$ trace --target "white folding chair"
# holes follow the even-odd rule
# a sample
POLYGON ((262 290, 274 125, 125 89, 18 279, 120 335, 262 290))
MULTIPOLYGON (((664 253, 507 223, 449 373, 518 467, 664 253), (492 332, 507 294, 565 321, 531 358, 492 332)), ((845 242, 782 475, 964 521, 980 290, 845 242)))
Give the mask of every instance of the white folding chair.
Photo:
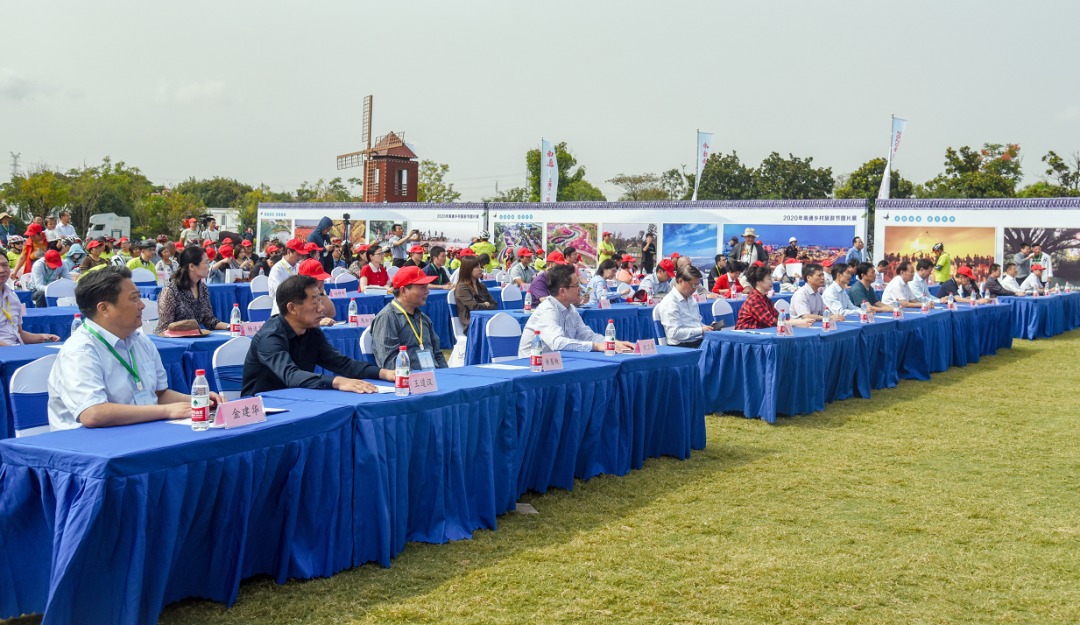
POLYGON ((452 284, 457 284, 459 275, 459 269, 455 269, 452 273, 450 277, 450 280, 452 284))
POLYGON ((372 341, 370 331, 370 326, 365 328, 360 339, 360 349, 362 354, 369 355, 373 355, 372 341))
POLYGON ((790 303, 786 300, 781 299, 775 302, 774 306, 778 312, 787 312, 790 307, 790 303))
POLYGON ((334 278, 334 288, 343 288, 347 291, 359 291, 359 281, 357 277, 347 272, 334 278))
POLYGON ((331 277, 335 278, 340 275, 347 273, 347 269, 340 267, 335 267, 331 272, 331 277))
POLYGON ((273 303, 269 295, 260 295, 252 300, 248 306, 248 317, 250 322, 265 322, 270 318, 272 311, 273 303))
POLYGON ((486 324, 486 338, 492 358, 491 362, 495 363, 518 359, 518 349, 522 332, 520 324, 510 315, 500 312, 493 316, 486 324))
POLYGON ((132 280, 138 286, 157 286, 157 277, 156 273, 144 268, 140 267, 132 270, 132 280))
POLYGON ((63 298, 74 297, 74 293, 76 282, 69 279, 61 278, 47 285, 45 289, 45 295, 48 306, 57 306, 57 298, 63 298))
POLYGON ((453 289, 447 291, 447 301, 455 344, 448 363, 449 367, 457 367, 464 366, 466 349, 467 335, 467 328, 464 327, 458 315, 455 293, 453 289))
POLYGON ((666 333, 660 319, 659 311, 659 307, 654 307, 652 313, 652 315, 655 332, 657 336, 657 345, 668 345, 668 341, 666 337, 666 333))
POLYGON ((57 354, 50 354, 21 367, 13 373, 9 386, 12 415, 16 437, 24 437, 44 433, 51 431, 48 418, 48 389, 47 382, 57 354))
POLYGON ((392 282, 394 276, 400 268, 395 266, 390 266, 387 270, 387 274, 390 281, 392 282))
POLYGON ((517 284, 509 284, 502 289, 502 300, 504 304, 504 308, 508 309, 512 308, 507 303, 520 302, 523 300, 523 295, 517 284))
POLYGON ((712 313, 715 320, 720 320, 722 317, 725 322, 725 329, 730 329, 734 327, 734 313, 728 301, 722 298, 713 301, 712 308, 712 313), (726 317, 731 316, 730 322, 726 317))
POLYGON ((266 275, 253 277, 250 283, 250 289, 254 297, 260 294, 269 294, 268 278, 266 275))
POLYGON ((143 333, 149 336, 154 334, 159 320, 159 315, 157 302, 142 297, 141 300, 145 306, 142 312, 142 327, 143 333))
POLYGON ((213 373, 216 378, 219 391, 228 401, 241 398, 242 388, 243 366, 250 347, 251 337, 238 337, 230 340, 216 349, 212 358, 213 373))

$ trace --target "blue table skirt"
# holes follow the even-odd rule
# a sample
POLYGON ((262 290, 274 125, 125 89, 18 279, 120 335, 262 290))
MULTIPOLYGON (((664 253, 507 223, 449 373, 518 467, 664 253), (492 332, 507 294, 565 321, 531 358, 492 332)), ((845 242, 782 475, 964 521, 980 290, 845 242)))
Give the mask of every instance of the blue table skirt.
POLYGON ((477 528, 496 529, 496 516, 513 508, 516 500, 511 476, 513 459, 517 454, 517 437, 510 382, 499 379, 450 375, 443 369, 435 374, 440 391, 401 399, 391 394, 361 394, 303 389, 293 389, 269 392, 263 396, 301 401, 313 406, 330 404, 349 407, 354 413, 352 433, 354 456, 353 526, 354 546, 352 560, 355 566, 373 560, 387 567, 408 541, 438 543, 469 538, 477 528))
POLYGON ((861 352, 860 328, 853 324, 838 324, 834 330, 821 333, 824 383, 824 402, 829 403, 850 398, 855 396, 855 381, 860 377, 859 370, 863 369, 862 377, 866 376, 869 364, 861 352))
MULTIPOLYGON (((526 369, 506 370, 477 367, 465 367, 445 370, 450 374, 467 378, 498 378, 512 381, 514 414, 516 423, 517 450, 510 475, 515 485, 514 496, 530 490, 544 492, 552 486, 572 490, 574 478, 587 479, 602 473, 622 475, 629 471, 629 464, 620 464, 620 440, 628 430, 629 417, 621 410, 616 378, 620 367, 617 363, 565 358, 563 370, 537 374, 526 369)), ((528 361, 523 359, 504 363, 527 367, 528 361)))
POLYGON ((563 352, 565 358, 619 363, 620 367, 618 376, 621 411, 629 420, 630 430, 620 444, 620 468, 640 469, 645 458, 669 455, 681 459, 689 457, 692 449, 703 449, 706 444, 703 397, 698 366, 700 355, 699 350, 658 345, 658 354, 651 356, 620 355, 608 356, 598 352, 563 352))
POLYGON ((17 296, 21 303, 25 305, 28 309, 36 307, 35 306, 32 299, 33 291, 16 290, 15 292, 17 296))
POLYGON ((759 330, 764 334, 752 334, 732 331, 710 332, 704 334, 699 363, 706 413, 738 411, 750 418, 759 417, 770 423, 775 423, 776 414, 805 414, 824 409, 825 398, 824 369, 821 365, 825 353, 818 329, 796 329, 795 336, 788 338, 776 337, 775 328, 759 330), (719 383, 717 379, 733 381, 727 384, 719 383))
POLYGON ((362 315, 367 314, 377 315, 387 304, 386 296, 382 295, 367 295, 356 293, 343 297, 330 298, 335 308, 335 321, 348 321, 348 308, 351 300, 355 300, 357 304, 358 314, 362 315))
POLYGON ((70 335, 71 325, 75 314, 79 312, 78 308, 73 306, 53 307, 28 309, 22 321, 23 330, 34 333, 50 333, 59 336, 61 340, 66 340, 70 335))
POLYGON ((193 432, 191 428, 159 422, 96 430, 83 428, 0 442, 0 576, 5 581, 0 596, 0 618, 44 612, 44 623, 102 623, 131 624, 156 622, 163 605, 194 595, 233 605, 243 578, 266 573, 282 584, 289 578, 326 577, 353 565, 353 451, 352 410, 327 404, 269 401, 266 405, 288 407, 289 412, 269 416, 267 422, 238 429, 193 432))
POLYGON ((935 308, 926 314, 926 325, 923 331, 924 348, 930 372, 934 373, 945 371, 951 366, 952 358, 953 331, 951 313, 945 309, 935 308))
POLYGON ((1005 297, 999 299, 1010 302, 1014 310, 1013 323, 1013 337, 1034 340, 1040 338, 1049 338, 1070 330, 1080 327, 1080 292, 1035 298, 1030 296, 1020 297, 1005 297))

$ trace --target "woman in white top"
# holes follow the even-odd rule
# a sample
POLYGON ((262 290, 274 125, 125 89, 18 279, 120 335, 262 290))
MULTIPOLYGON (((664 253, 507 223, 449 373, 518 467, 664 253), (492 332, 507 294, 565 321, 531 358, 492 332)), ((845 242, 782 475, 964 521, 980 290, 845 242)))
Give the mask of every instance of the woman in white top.
POLYGON ((607 299, 610 301, 617 301, 622 297, 628 296, 631 292, 630 288, 624 288, 620 293, 613 290, 609 290, 607 281, 613 278, 618 267, 614 260, 609 258, 600 263, 596 273, 590 281, 588 285, 589 289, 589 299, 587 304, 598 305, 600 299, 607 299))
MULTIPOLYGON (((156 272, 166 274, 166 282, 170 281, 173 273, 179 269, 179 264, 175 258, 176 248, 171 242, 166 241, 160 253, 161 259, 155 264, 156 272)), ((180 246, 180 243, 175 244, 180 246)))

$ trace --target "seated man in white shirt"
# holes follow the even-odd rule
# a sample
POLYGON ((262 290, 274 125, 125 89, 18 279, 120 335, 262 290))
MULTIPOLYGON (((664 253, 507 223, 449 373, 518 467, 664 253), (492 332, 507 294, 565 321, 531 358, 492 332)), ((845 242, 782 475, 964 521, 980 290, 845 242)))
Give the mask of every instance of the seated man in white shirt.
MULTIPOLYGON (((75 297, 85 324, 61 347, 48 379, 48 416, 52 430, 117 426, 157 420, 185 418, 191 416, 191 396, 168 389, 167 374, 154 344, 141 332, 143 303, 138 288, 131 279, 131 271, 125 267, 106 267, 82 276, 75 291, 75 297)), ((210 392, 211 407, 224 401, 217 393, 210 392)))
POLYGON ((703 333, 717 328, 703 324, 698 304, 692 297, 700 285, 702 276, 697 268, 688 264, 679 268, 676 272, 674 289, 657 307, 657 314, 663 327, 669 345, 685 347, 699 347, 703 339, 703 333))
POLYGON ((822 296, 823 301, 832 316, 849 317, 859 317, 860 309, 855 306, 848 293, 850 283, 851 267, 843 263, 836 263, 831 268, 832 282, 825 290, 822 296))
MULTIPOLYGON (((546 278, 549 295, 533 312, 523 331, 519 345, 519 357, 526 358, 531 355, 531 346, 535 333, 539 330, 544 352, 561 351, 573 351, 584 352, 605 350, 605 336, 597 333, 585 325, 574 306, 580 304, 582 290, 573 266, 557 265, 546 270, 546 278)), ((624 341, 616 341, 616 352, 633 351, 634 344, 624 341)))
POLYGON ((907 284, 912 281, 915 272, 913 263, 904 260, 897 265, 897 273, 885 289, 882 296, 882 303, 890 307, 898 305, 902 308, 921 308, 921 304, 907 284))
POLYGON ((652 297, 662 297, 671 291, 671 279, 674 275, 676 271, 674 262, 669 259, 663 259, 659 264, 654 273, 645 276, 640 282, 638 286, 638 291, 643 293, 651 289, 652 297))
POLYGON ((1045 269, 1040 265, 1034 264, 1031 268, 1031 272, 1020 286, 1020 290, 1025 293, 1046 292, 1048 290, 1043 288, 1042 275, 1045 269))
POLYGON ((916 300, 921 302, 924 296, 931 303, 938 303, 939 299, 931 294, 929 290, 928 279, 933 270, 934 264, 931 260, 923 258, 916 263, 915 273, 912 280, 908 285, 916 300))
MULTIPOLYGON (((691 295, 697 295, 705 297, 705 299, 718 299, 719 296, 708 291, 699 279, 697 286, 691 295)), ((684 266, 692 266, 692 259, 687 256, 680 256, 676 261, 676 275, 684 266)), ((723 256, 718 257, 723 258, 723 256)))
MULTIPOLYGON (((789 311, 792 319, 799 318, 816 321, 821 320, 826 307, 819 290, 824 286, 824 271, 822 266, 816 263, 812 263, 804 266, 803 271, 803 277, 805 284, 796 291, 791 299, 789 311)), ((843 321, 843 315, 833 318, 837 321, 843 321)))
POLYGON ((1018 267, 1014 262, 1010 261, 1006 263, 1004 273, 998 279, 999 284, 1003 290, 1008 292, 1009 295, 1020 296, 1024 295, 1019 283, 1016 278, 1018 271, 1018 267))

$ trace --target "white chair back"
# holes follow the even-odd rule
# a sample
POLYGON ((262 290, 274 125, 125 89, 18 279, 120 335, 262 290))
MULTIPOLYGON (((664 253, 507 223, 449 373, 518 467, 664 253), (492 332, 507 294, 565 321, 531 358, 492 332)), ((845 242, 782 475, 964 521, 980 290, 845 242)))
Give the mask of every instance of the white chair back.
POLYGON ((52 431, 49 425, 47 408, 48 396, 47 381, 56 358, 56 354, 50 354, 21 367, 14 372, 9 385, 11 405, 16 437, 24 437, 52 431))
POLYGON ((352 282, 358 282, 358 278, 351 274, 347 272, 337 275, 333 280, 336 287, 343 288, 348 288, 348 284, 352 282))
POLYGON ((347 273, 346 269, 341 267, 337 267, 332 270, 331 275, 331 276, 335 278, 340 275, 347 273))
POLYGON ((660 317, 660 307, 654 307, 652 313, 655 331, 658 337, 657 342, 658 345, 668 345, 668 341, 660 317))
POLYGON ((466 330, 458 316, 458 312, 456 306, 456 300, 455 291, 452 289, 448 291, 447 298, 447 304, 449 309, 453 331, 456 339, 464 339, 466 335, 466 330))
POLYGON ((56 305, 59 307, 74 306, 78 305, 77 304, 77 299, 74 297, 62 297, 57 299, 56 305))
POLYGON ((523 300, 523 296, 522 292, 516 284, 508 284, 502 291, 502 301, 504 302, 504 308, 510 308, 505 304, 509 302, 520 302, 523 300))
POLYGON ((364 288, 363 293, 367 295, 385 295, 389 292, 386 287, 373 286, 369 286, 364 288))
POLYGON ((268 295, 260 295, 252 300, 248 306, 248 318, 250 322, 264 322, 270 318, 273 306, 273 302, 268 295))
POLYGON ((370 331, 370 326, 365 328, 360 339, 360 348, 362 354, 373 354, 372 341, 370 331))
POLYGON ((254 297, 258 294, 269 294, 268 277, 264 275, 253 277, 250 283, 250 288, 254 297))
POLYGON ((459 269, 455 269, 452 273, 450 277, 450 280, 452 284, 457 284, 459 275, 459 269))
POLYGON ((493 363, 506 361, 518 359, 518 346, 522 332, 521 326, 515 318, 505 313, 500 312, 494 315, 486 324, 486 336, 490 338, 506 338, 513 337, 515 341, 491 341, 493 363), (506 344, 508 351, 498 354, 500 344, 506 344), (512 344, 512 350, 508 349, 512 344))
POLYGON ((733 314, 733 310, 727 300, 721 298, 721 299, 714 300, 712 307, 712 312, 714 317, 719 317, 724 315, 733 314))
POLYGON ((139 286, 157 286, 157 277, 156 273, 142 267, 132 270, 132 279, 135 284, 139 286))
POLYGON ((74 297, 74 291, 77 283, 73 280, 62 278, 47 285, 45 289, 45 298, 61 298, 74 297))
POLYGON ((142 297, 141 300, 145 306, 142 312, 142 330, 145 335, 150 336, 154 334, 159 320, 159 315, 157 302, 142 297))
POLYGON ((251 344, 251 337, 237 337, 225 343, 215 350, 212 360, 212 364, 219 391, 227 400, 238 399, 241 395, 242 368, 251 344), (220 371, 224 367, 230 367, 229 371, 220 371))
POLYGON ((387 274, 390 281, 392 282, 394 275, 398 272, 399 268, 399 267, 394 266, 390 266, 387 270, 387 274))
POLYGON ((790 303, 786 300, 781 299, 775 302, 774 306, 777 311, 783 312, 787 312, 790 307, 790 303))

